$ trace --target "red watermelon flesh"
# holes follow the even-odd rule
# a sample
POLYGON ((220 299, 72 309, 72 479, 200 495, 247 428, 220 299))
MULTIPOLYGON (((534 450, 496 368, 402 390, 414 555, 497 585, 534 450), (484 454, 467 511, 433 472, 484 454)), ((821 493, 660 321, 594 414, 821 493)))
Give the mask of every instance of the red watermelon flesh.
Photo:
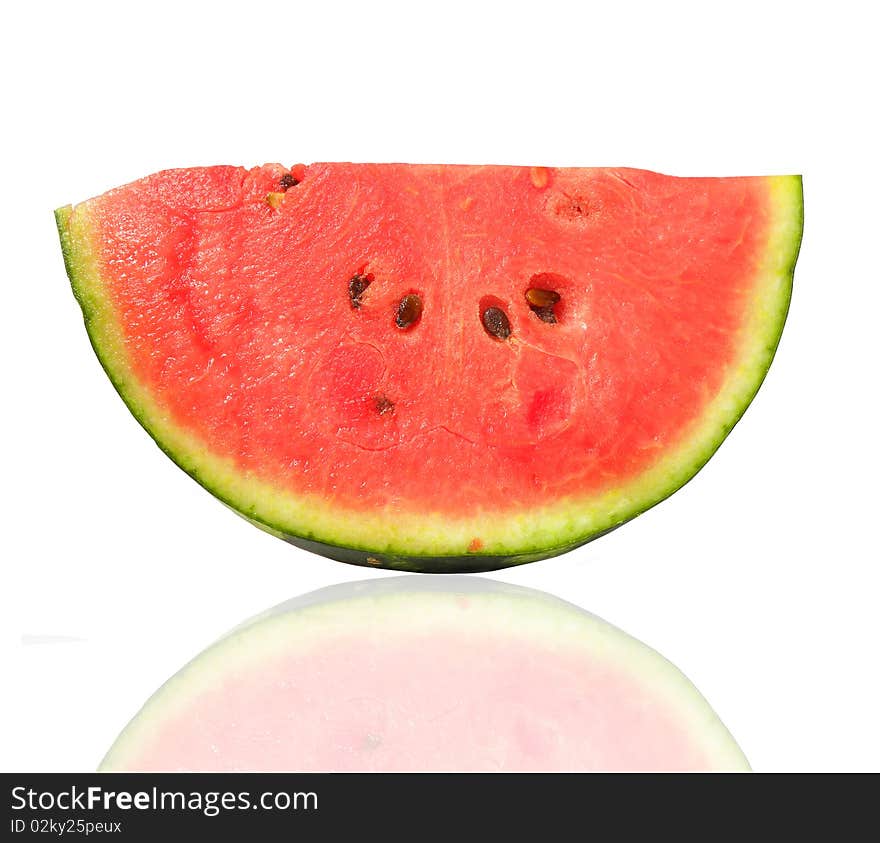
POLYGON ((673 178, 639 170, 389 165, 316 164, 305 167, 214 167, 162 172, 57 213, 67 265, 97 353, 131 409, 166 451, 210 490, 262 527, 347 561, 434 570, 493 568, 560 552, 621 523, 675 490, 705 462, 744 410, 766 372, 784 321, 802 223, 799 178, 673 178), (405 300, 421 306, 416 319, 399 318, 405 300))
POLYGON ((442 584, 409 577, 332 588, 282 607, 242 627, 193 660, 156 693, 120 735, 102 763, 102 769, 132 771, 192 770, 415 771, 692 770, 747 769, 748 765, 736 743, 696 688, 671 664, 654 651, 594 616, 541 593, 471 578, 443 578, 442 584))

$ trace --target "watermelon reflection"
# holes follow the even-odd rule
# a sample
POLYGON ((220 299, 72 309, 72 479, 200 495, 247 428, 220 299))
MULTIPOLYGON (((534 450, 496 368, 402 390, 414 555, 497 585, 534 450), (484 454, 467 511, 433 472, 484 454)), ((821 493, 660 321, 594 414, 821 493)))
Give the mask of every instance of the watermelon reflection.
POLYGON ((241 625, 192 661, 156 692, 116 741, 101 766, 109 770, 302 770, 306 771, 469 770, 620 770, 747 769, 747 762, 729 733, 694 686, 662 656, 594 615, 544 593, 480 578, 407 576, 338 585, 291 600, 241 625))

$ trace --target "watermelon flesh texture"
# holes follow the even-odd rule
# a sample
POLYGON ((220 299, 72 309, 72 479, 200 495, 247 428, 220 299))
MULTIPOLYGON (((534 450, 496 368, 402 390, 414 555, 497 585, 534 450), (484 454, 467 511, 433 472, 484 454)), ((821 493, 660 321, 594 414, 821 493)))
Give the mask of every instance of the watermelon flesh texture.
POLYGON ((164 450, 209 490, 259 526, 304 547, 348 562, 435 571, 488 569, 555 555, 616 527, 677 489, 701 467, 744 411, 766 373, 783 326, 801 232, 802 197, 799 177, 681 179, 638 170, 392 165, 316 164, 305 167, 213 167, 163 172, 56 213, 67 267, 97 355, 130 408, 164 450), (415 297, 422 308, 414 321, 399 318, 406 297, 415 297))
POLYGON ((403 578, 333 587, 282 606, 241 627, 193 660, 148 701, 111 748, 102 764, 102 770, 143 771, 170 770, 393 771, 741 770, 749 767, 739 747, 696 688, 662 656, 598 618, 546 594, 471 577, 403 578))

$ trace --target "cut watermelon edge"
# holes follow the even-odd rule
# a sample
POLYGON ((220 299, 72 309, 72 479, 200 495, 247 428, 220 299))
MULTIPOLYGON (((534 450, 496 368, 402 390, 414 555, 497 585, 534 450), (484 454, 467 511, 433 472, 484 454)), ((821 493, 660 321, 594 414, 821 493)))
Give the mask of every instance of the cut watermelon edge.
POLYGON ((787 316, 803 227, 803 195, 801 175, 765 177, 772 202, 772 218, 748 316, 741 330, 743 341, 721 389, 680 439, 656 464, 620 485, 584 502, 575 497, 524 512, 486 512, 459 519, 433 513, 366 512, 349 510, 316 497, 286 492, 254 477, 241 476, 232 459, 207 452, 197 438, 175 423, 136 378, 127 360, 125 340, 102 281, 86 205, 57 208, 55 214, 65 264, 94 352, 124 403, 160 448, 184 471, 235 512, 263 530, 293 544, 343 562, 365 566, 440 573, 488 571, 560 555, 613 530, 670 496, 692 479, 709 460, 745 412, 763 382, 775 354, 787 316), (472 551, 474 537, 480 537, 480 550, 472 551))

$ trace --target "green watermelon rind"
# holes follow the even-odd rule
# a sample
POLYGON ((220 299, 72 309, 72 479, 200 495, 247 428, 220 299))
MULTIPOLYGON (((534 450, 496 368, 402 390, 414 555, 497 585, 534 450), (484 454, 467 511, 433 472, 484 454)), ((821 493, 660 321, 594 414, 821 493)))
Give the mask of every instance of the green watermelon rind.
POLYGON ((579 652, 607 665, 610 672, 628 675, 650 693, 655 705, 670 713, 705 756, 709 770, 746 772, 751 769, 746 756, 716 711, 681 669, 656 650, 601 618, 573 604, 543 592, 481 578, 451 576, 440 581, 419 577, 394 577, 325 588, 284 603, 243 622, 191 660, 154 693, 121 732, 100 763, 99 771, 129 771, 144 748, 157 738, 164 723, 188 716, 201 695, 222 686, 223 676, 241 676, 276 657, 324 653, 327 641, 350 635, 353 640, 378 635, 385 641, 406 640, 425 634, 441 640, 448 630, 472 633, 477 640, 502 640, 517 648, 519 641, 526 650, 542 647, 553 653, 579 652), (467 601, 469 611, 462 615, 462 599, 467 601))
POLYGON ((55 213, 66 268, 93 348, 108 377, 134 416, 161 448, 181 468, 220 500, 259 528, 300 547, 349 564, 436 573, 489 571, 560 555, 605 534, 664 500, 692 479, 709 460, 745 412, 763 382, 775 354, 787 316, 803 226, 803 196, 801 176, 765 177, 771 209, 767 243, 761 256, 749 312, 743 320, 741 351, 718 395, 712 399, 689 431, 650 468, 621 485, 583 500, 573 498, 520 512, 487 512, 456 520, 439 514, 352 511, 315 498, 289 493, 237 471, 231 459, 207 452, 197 439, 175 424, 134 376, 126 360, 125 341, 103 286, 88 216, 89 204, 59 208, 55 213), (471 551, 477 537, 481 549, 471 551))

